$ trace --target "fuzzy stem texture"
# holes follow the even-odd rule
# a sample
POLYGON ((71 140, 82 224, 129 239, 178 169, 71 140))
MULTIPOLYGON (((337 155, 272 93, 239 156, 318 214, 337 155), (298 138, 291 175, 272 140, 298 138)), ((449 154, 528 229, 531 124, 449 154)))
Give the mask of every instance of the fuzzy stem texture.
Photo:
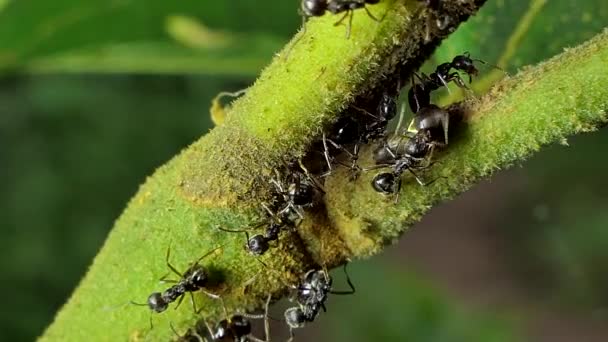
MULTIPOLYGON (((278 245, 261 257, 264 266, 243 250, 244 235, 221 231, 218 227, 240 230, 251 226, 262 217, 258 205, 268 197, 273 170, 305 155, 311 143, 352 103, 363 106, 388 84, 416 69, 445 35, 478 9, 483 1, 446 9, 455 20, 443 32, 432 26, 427 33, 430 11, 420 10, 419 2, 385 1, 369 9, 385 19, 377 23, 363 13, 356 12, 350 39, 345 39, 333 24, 336 19, 329 16, 313 20, 289 48, 289 57, 277 56, 246 95, 232 106, 224 125, 216 128, 156 171, 142 186, 122 214, 80 285, 41 338, 45 341, 108 340, 158 340, 175 338, 169 323, 182 332, 202 316, 212 320, 224 317, 220 303, 199 292, 192 296, 201 313, 194 314, 189 297, 174 311, 175 303, 162 314, 153 314, 146 307, 133 305, 130 301, 144 303, 151 292, 163 290, 170 285, 157 282, 168 270, 165 261, 166 250, 171 246, 170 262, 182 272, 194 261, 215 247, 220 247, 201 262, 215 281, 207 290, 222 297, 229 312, 260 307, 270 293, 277 299, 307 270, 316 265, 336 266, 350 259, 374 254, 396 239, 434 204, 464 191, 481 178, 525 158, 544 144, 563 141, 567 135, 594 130, 605 122, 608 103, 608 32, 539 66, 525 70, 513 78, 506 78, 481 99, 473 100, 452 108, 464 118, 453 130, 450 146, 436 156, 437 162, 424 177, 444 177, 427 187, 414 186, 406 176, 398 204, 373 191, 369 185, 374 172, 365 173, 355 181, 349 181, 341 169, 326 179, 324 202, 308 213, 296 232, 282 235, 278 245)), ((364 149, 361 164, 370 164, 369 149, 364 149)))

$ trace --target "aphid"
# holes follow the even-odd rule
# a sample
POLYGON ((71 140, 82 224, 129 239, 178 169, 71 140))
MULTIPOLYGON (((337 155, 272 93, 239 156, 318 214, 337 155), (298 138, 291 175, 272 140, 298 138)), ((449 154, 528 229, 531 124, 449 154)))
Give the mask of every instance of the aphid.
POLYGON ((469 53, 465 52, 464 54, 454 57, 452 61, 441 64, 437 66, 435 71, 429 75, 422 74, 421 76, 416 75, 421 83, 411 82, 413 84, 408 93, 408 102, 412 112, 417 113, 420 109, 430 105, 430 93, 436 90, 443 86, 447 87, 448 83, 454 81, 460 88, 468 88, 457 71, 461 71, 465 73, 469 76, 469 84, 472 80, 472 76, 477 75, 478 71, 474 64, 475 61, 480 62, 485 64, 487 62, 477 59, 471 59, 469 53), (452 73, 452 69, 458 70, 452 73))
POLYGON ((193 307, 195 312, 198 312, 194 299, 193 292, 200 290, 209 296, 215 299, 220 297, 204 290, 209 283, 209 275, 207 271, 199 262, 222 247, 217 247, 204 255, 194 262, 183 274, 176 269, 169 261, 170 255, 170 246, 166 254, 166 263, 168 268, 181 278, 177 281, 164 279, 165 277, 161 278, 162 281, 169 282, 173 282, 176 284, 162 292, 155 292, 150 295, 147 300, 147 304, 132 303, 136 305, 147 305, 153 311, 159 313, 163 312, 168 308, 169 304, 179 299, 176 308, 180 305, 186 293, 190 294, 193 307))
POLYGON ((362 8, 366 11, 369 17, 376 21, 380 21, 367 9, 366 5, 378 4, 380 0, 302 0, 300 10, 304 21, 311 17, 318 17, 322 16, 327 12, 334 14, 344 13, 344 16, 337 21, 334 26, 341 24, 348 16, 349 18, 346 33, 346 38, 348 39, 350 35, 350 31, 355 10, 362 8))
POLYGON ((293 298, 298 305, 287 309, 284 314, 285 320, 290 329, 290 337, 288 341, 292 341, 294 337, 293 330, 304 327, 308 321, 312 323, 321 310, 326 311, 325 304, 328 294, 345 295, 355 293, 355 289, 346 270, 346 263, 344 269, 350 290, 342 291, 336 291, 332 289, 332 278, 325 269, 313 269, 308 271, 304 276, 300 284, 294 288, 295 292, 293 298))

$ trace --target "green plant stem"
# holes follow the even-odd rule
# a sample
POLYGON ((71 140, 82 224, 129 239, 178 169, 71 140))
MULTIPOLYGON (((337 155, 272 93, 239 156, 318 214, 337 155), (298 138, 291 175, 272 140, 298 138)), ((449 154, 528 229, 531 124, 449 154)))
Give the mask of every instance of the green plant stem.
MULTIPOLYGON (((374 91, 394 70, 413 69, 420 64, 442 37, 441 32, 431 32, 431 41, 424 41, 428 13, 413 10, 419 4, 399 1, 372 6, 373 13, 386 11, 385 19, 378 23, 357 12, 349 41, 336 34, 333 17, 316 19, 290 51, 289 58, 277 57, 247 94, 233 105, 224 126, 215 129, 159 169, 142 186, 119 219, 83 281, 40 340, 155 340, 171 338, 170 322, 182 333, 200 317, 193 314, 188 296, 177 310, 172 307, 160 314, 153 314, 145 307, 131 305, 131 300, 144 304, 150 292, 163 290, 170 285, 157 283, 168 271, 164 254, 171 245, 171 263, 183 272, 189 264, 216 246, 221 248, 201 262, 219 282, 207 290, 222 296, 229 311, 259 307, 270 292, 277 298, 307 270, 317 264, 333 267, 350 258, 371 255, 396 238, 435 203, 465 190, 481 177, 529 155, 541 145, 562 139, 566 135, 592 129, 606 120, 608 77, 606 73, 607 41, 606 32, 586 45, 542 66, 505 81, 485 98, 460 108, 466 113, 466 123, 454 128, 458 134, 428 174, 449 176, 425 188, 405 185, 398 205, 370 190, 369 183, 372 173, 362 175, 356 182, 345 182, 339 171, 327 179, 325 202, 309 212, 297 232, 281 234, 280 244, 261 257, 267 268, 243 250, 244 235, 222 232, 217 228, 244 229, 260 218, 259 203, 267 198, 274 169, 304 155, 309 146, 349 103, 374 91)), ((204 317, 214 319, 223 316, 220 302, 197 292, 194 298, 204 317)), ((454 16, 464 21, 475 9, 454 8, 454 16)))

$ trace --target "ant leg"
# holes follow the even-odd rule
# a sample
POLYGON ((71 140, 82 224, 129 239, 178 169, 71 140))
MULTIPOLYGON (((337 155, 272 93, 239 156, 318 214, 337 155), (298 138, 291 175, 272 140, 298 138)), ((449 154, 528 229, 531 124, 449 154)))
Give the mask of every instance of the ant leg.
POLYGON ((163 283, 167 283, 174 284, 179 282, 179 280, 167 279, 166 279, 170 274, 169 272, 162 277, 158 280, 163 283))
POLYGON ((298 163, 300 167, 304 172, 304 174, 313 184, 316 188, 324 194, 325 194, 325 191, 321 183, 319 182, 317 178, 310 174, 310 173, 306 167, 305 167, 300 159, 299 161, 298 159, 298 163))
POLYGON ((198 264, 201 260, 210 255, 214 253, 218 250, 222 248, 224 246, 218 246, 205 254, 198 259, 196 261, 194 264, 198 264))
POLYGON ((346 39, 348 39, 350 38, 350 34, 352 26, 352 24, 354 16, 354 11, 352 10, 348 10, 347 12, 349 15, 349 20, 348 25, 346 31, 346 39))
MULTIPOLYGON (((402 101, 399 112, 399 119, 393 135, 394 136, 400 135, 399 134, 399 132, 401 128, 405 114, 405 105, 402 101)), ((409 126, 408 129, 409 131, 409 126)))
MULTIPOLYGON (((469 89, 469 88, 464 82, 464 81, 458 73, 454 73, 450 75, 449 74, 449 79, 454 81, 458 87, 465 89, 469 89)), ((472 78, 470 74, 469 76, 469 83, 471 83, 472 82, 472 78)))
POLYGON ((265 338, 266 342, 270 342, 270 326, 268 316, 269 318, 269 308, 272 297, 272 294, 269 294, 265 306, 264 329, 265 327, 265 338))
POLYGON ((366 168, 361 168, 363 169, 361 170, 365 172, 374 170, 387 167, 391 167, 395 165, 394 164, 390 164, 386 163, 384 164, 379 164, 366 168))
POLYGON ((197 309, 196 304, 193 293, 191 292, 189 292, 190 296, 191 304, 195 313, 195 314, 199 314, 202 309, 201 307, 200 310, 197 309))
POLYGON ((330 160, 329 149, 327 144, 328 138, 327 140, 326 136, 324 132, 322 135, 322 143, 324 148, 324 152, 323 152, 326 162, 328 166, 328 172, 330 172, 331 174, 332 168, 331 162, 330 160))
POLYGON ((395 193, 396 194, 395 197, 394 203, 397 204, 399 200, 400 195, 401 183, 402 181, 400 176, 397 181, 397 187, 395 193))
POLYGON ((183 274, 176 269, 170 262, 169 260, 170 258, 170 244, 168 248, 167 247, 166 258, 166 264, 169 269, 176 274, 181 278, 183 278, 183 274))
POLYGON ((263 340, 251 335, 247 336, 248 340, 255 342, 270 342, 270 334, 269 313, 268 315, 270 302, 271 302, 272 294, 269 294, 267 299, 265 303, 265 309, 264 314, 257 315, 253 314, 241 313, 241 315, 247 318, 256 319, 264 319, 265 338, 263 340))
POLYGON ((293 332, 293 328, 290 327, 290 332, 289 330, 290 336, 287 341, 288 342, 292 342, 294 338, 295 337, 293 332))
POLYGON ((201 290, 202 292, 208 296, 213 299, 219 299, 223 304, 223 300, 220 295, 214 294, 212 293, 204 290, 201 290))
POLYGON ((422 181, 418 176, 412 169, 413 168, 407 168, 407 169, 414 177, 417 182, 422 186, 426 186, 427 184, 422 181))
POLYGON ((184 296, 184 294, 183 294, 181 295, 180 296, 178 302, 174 308, 176 311, 177 309, 181 304, 183 300, 184 296))
POLYGON ((349 264, 344 264, 343 270, 346 277, 347 282, 350 288, 350 290, 344 291, 330 291, 331 294, 343 295, 347 295, 354 294, 356 291, 354 286, 351 280, 347 271, 347 265, 349 264))
POLYGON ((334 23, 334 26, 337 26, 341 24, 346 18, 349 14, 350 10, 348 10, 338 21, 334 23))
POLYGON ((363 7, 366 12, 370 18, 372 18, 374 21, 379 22, 381 21, 378 19, 373 15, 372 14, 366 6, 364 5, 363 7))

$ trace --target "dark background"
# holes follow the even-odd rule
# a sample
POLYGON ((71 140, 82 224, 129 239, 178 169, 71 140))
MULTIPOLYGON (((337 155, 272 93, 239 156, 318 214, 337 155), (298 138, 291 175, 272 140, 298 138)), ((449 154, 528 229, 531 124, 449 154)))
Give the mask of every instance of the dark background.
MULTIPOLYGON (((212 97, 220 91, 235 91, 252 83, 256 75, 300 25, 296 1, 182 1, 173 5, 160 0, 139 0, 92 3, 82 0, 0 1, 0 221, 1 234, 0 259, 2 306, 0 313, 0 338, 13 341, 31 340, 40 334, 81 278, 118 215, 146 176, 212 127, 208 110, 212 97), (205 35, 201 22, 227 43, 223 45, 205 35), (177 15, 183 16, 177 28, 171 24, 177 15)), ((605 131, 568 139, 569 146, 551 146, 520 166, 500 173, 453 201, 437 207, 383 255, 351 265, 350 272, 358 291, 356 295, 330 298, 328 312, 303 334, 325 340, 356 341, 404 340, 411 341, 608 341, 608 164, 602 153, 608 146, 605 131)), ((521 66, 540 61, 593 36, 608 24, 608 10, 602 1, 551 0, 534 15, 514 53, 500 65, 512 74, 521 66)), ((486 5, 479 16, 456 33, 438 51, 435 60, 443 62, 466 50, 490 63, 498 65, 522 19, 538 1, 507 0, 486 5)), ((340 273, 336 271, 336 287, 343 283, 340 273)))

